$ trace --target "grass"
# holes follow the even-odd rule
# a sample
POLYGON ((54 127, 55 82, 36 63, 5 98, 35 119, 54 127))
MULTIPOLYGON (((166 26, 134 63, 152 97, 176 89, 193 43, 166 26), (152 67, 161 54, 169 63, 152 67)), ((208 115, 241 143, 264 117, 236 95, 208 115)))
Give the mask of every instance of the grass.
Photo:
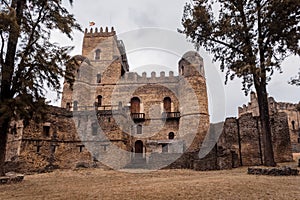
POLYGON ((108 170, 96 169, 64 170, 58 170, 51 173, 43 174, 27 175, 22 183, 7 185, 0 185, 0 199, 25 199, 109 199, 299 199, 300 195, 300 176, 278 177, 247 175, 247 167, 231 170, 198 172, 190 170, 162 170, 150 172, 136 173, 132 173, 108 170))

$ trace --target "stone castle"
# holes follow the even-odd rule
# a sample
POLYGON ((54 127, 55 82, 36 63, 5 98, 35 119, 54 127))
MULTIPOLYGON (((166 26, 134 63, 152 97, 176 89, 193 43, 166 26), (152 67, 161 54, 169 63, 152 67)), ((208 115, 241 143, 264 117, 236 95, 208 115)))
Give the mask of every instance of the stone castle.
POLYGON ((74 72, 76 77, 75 85, 71 88, 69 84, 65 81, 62 99, 62 107, 73 111, 75 123, 80 124, 77 129, 84 135, 91 133, 95 135, 102 133, 112 145, 107 145, 107 140, 102 143, 108 147, 103 151, 99 149, 90 151, 98 154, 111 156, 113 150, 119 157, 120 166, 126 165, 132 158, 138 156, 148 161, 153 158, 151 154, 165 152, 181 154, 186 151, 196 151, 207 132, 209 124, 208 103, 204 72, 203 59, 195 52, 187 52, 178 63, 179 76, 175 76, 171 71, 167 77, 163 71, 157 77, 154 71, 149 78, 145 73, 141 76, 129 70, 125 48, 122 42, 118 39, 114 30, 99 30, 85 31, 82 54, 85 60, 74 72), (97 118, 93 119, 88 111, 96 111, 97 118), (122 155, 115 147, 131 153, 122 155), (84 114, 88 114, 87 121, 83 122, 84 114), (97 130, 98 122, 100 126, 97 130))
MULTIPOLYGON (((259 123, 255 116, 249 115, 246 121, 242 115, 239 119, 226 119, 220 138, 216 136, 213 125, 209 123, 208 103, 203 58, 196 52, 191 51, 184 54, 178 63, 178 77, 172 71, 167 75, 162 71, 158 77, 154 71, 149 77, 145 72, 141 76, 134 72, 130 72, 124 44, 118 39, 115 31, 101 28, 97 29, 85 30, 82 51, 82 55, 74 57, 77 64, 68 69, 75 78, 75 82, 71 84, 66 80, 64 83, 61 107, 49 107, 43 121, 32 120, 24 126, 22 121, 12 122, 10 131, 6 158, 8 162, 6 167, 21 171, 42 171, 49 168, 73 168, 77 166, 94 167, 107 167, 115 169, 128 168, 139 168, 158 169, 166 167, 173 168, 191 168, 196 170, 219 169, 227 169, 244 165, 261 165, 263 158, 259 123), (207 133, 209 138, 215 141, 204 157, 199 158, 198 154, 200 149, 204 144, 207 133)), ((284 131, 288 126, 286 115, 279 114, 274 117, 276 125, 272 132, 274 140, 274 146, 278 147, 275 151, 276 162, 291 161, 291 146, 288 132, 284 131)))
POLYGON ((101 29, 85 31, 83 40, 82 55, 75 57, 80 64, 71 70, 75 77, 75 82, 71 85, 65 80, 60 108, 52 107, 49 112, 48 120, 42 123, 32 121, 24 130, 22 123, 15 125, 14 138, 11 142, 12 146, 8 152, 7 159, 14 159, 15 155, 28 155, 46 165, 49 155, 45 152, 50 152, 53 158, 52 163, 59 166, 68 166, 64 159, 71 156, 72 163, 80 162, 99 161, 112 168, 122 168, 134 164, 156 168, 164 167, 172 163, 186 153, 197 152, 209 128, 209 122, 208 103, 203 61, 202 57, 196 52, 187 52, 178 63, 178 77, 172 71, 167 75, 162 71, 158 77, 153 71, 149 78, 145 72, 141 76, 134 72, 130 72, 124 45, 122 41, 118 40, 115 30, 101 29))

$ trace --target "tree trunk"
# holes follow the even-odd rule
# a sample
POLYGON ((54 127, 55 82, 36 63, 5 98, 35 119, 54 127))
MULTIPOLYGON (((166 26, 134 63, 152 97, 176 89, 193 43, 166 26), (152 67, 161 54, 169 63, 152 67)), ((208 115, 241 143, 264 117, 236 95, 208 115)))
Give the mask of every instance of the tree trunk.
MULTIPOLYGON (((17 49, 18 39, 20 36, 20 31, 17 31, 12 28, 9 31, 9 35, 7 45, 7 51, 5 59, 5 63, 2 64, 1 69, 1 78, 0 103, 0 107, 8 103, 9 105, 8 100, 13 98, 14 95, 11 90, 12 86, 12 79, 15 67, 15 57, 17 49)), ((11 119, 11 115, 13 112, 12 110, 11 113, 4 113, 4 114, 8 116, 3 116, 3 113, 1 113, 2 117, 4 118, 0 119, 0 131, 1 129, 0 136, 0 176, 5 174, 4 168, 6 149, 7 136, 9 127, 9 123, 11 119)), ((18 25, 20 26, 22 21, 23 11, 26 1, 22 0, 11 0, 11 8, 16 9, 16 16, 18 25)), ((11 111, 5 110, 5 112, 9 112, 11 111)))
POLYGON ((4 122, 3 124, 2 122, 2 127, 0 127, 1 130, 0 135, 0 176, 4 176, 5 174, 4 166, 5 162, 6 149, 7 139, 8 130, 9 126, 9 122, 4 122))
POLYGON ((266 85, 267 84, 262 81, 258 81, 257 77, 254 78, 254 82, 257 94, 259 109, 259 110, 261 125, 263 140, 264 149, 263 147, 264 162, 264 166, 276 166, 275 160, 274 159, 274 155, 272 141, 272 137, 270 123, 268 100, 268 98, 266 89, 266 85))

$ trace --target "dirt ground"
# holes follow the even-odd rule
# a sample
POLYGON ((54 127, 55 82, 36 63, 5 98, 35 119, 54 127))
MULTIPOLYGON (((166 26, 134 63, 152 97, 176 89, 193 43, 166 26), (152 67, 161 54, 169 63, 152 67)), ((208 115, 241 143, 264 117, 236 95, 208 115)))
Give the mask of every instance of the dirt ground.
POLYGON ((22 183, 7 185, 0 185, 0 200, 19 199, 80 199, 296 199, 300 199, 300 176, 278 177, 247 175, 247 167, 231 170, 198 172, 190 170, 162 170, 150 172, 144 171, 138 171, 142 173, 132 173, 109 170, 95 169, 65 170, 60 170, 44 174, 27 175, 22 183))

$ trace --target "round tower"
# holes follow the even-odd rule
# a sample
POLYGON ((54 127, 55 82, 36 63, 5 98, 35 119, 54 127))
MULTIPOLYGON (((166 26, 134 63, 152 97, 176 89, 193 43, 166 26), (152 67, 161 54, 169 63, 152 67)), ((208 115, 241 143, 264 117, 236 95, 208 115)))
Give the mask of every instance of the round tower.
POLYGON ((191 76, 199 75, 204 77, 205 75, 204 70, 203 59, 197 52, 193 51, 188 51, 183 55, 181 60, 179 61, 178 68, 179 75, 186 77, 191 76))
POLYGON ((182 124, 182 133, 186 135, 190 133, 196 137, 192 138, 188 138, 187 140, 191 140, 191 146, 187 148, 189 152, 193 152, 198 151, 208 131, 209 125, 208 100, 206 82, 204 70, 203 59, 197 52, 193 51, 189 51, 183 55, 178 64, 180 79, 180 84, 179 93, 181 101, 186 105, 181 105, 181 115, 180 124, 182 124))

